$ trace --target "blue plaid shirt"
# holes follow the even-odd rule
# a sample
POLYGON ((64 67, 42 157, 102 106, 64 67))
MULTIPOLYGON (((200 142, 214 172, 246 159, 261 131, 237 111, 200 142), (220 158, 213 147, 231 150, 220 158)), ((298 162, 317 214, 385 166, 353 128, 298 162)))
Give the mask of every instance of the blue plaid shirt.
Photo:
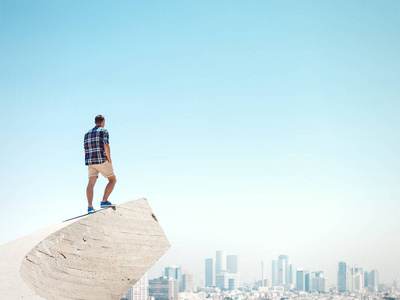
POLYGON ((107 130, 97 125, 95 127, 87 132, 84 137, 85 159, 85 165, 101 164, 107 161, 107 157, 104 148, 104 144, 109 144, 109 135, 107 130))

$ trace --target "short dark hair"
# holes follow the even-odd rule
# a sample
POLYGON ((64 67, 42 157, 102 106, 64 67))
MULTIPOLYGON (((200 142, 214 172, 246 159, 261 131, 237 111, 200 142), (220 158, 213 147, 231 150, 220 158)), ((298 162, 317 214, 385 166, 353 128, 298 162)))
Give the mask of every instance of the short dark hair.
POLYGON ((105 119, 103 115, 97 115, 95 118, 95 124, 101 124, 105 119))

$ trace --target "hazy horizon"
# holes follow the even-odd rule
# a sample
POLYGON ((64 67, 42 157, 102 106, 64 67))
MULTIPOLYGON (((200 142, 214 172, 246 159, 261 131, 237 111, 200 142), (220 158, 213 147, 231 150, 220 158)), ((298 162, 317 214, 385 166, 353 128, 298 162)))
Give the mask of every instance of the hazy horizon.
MULTIPOLYGON (((134 2, 130 1, 0 1, 0 116, 4 125, 2 154, 5 170, 0 174, 2 200, 0 244, 66 219, 86 212, 87 169, 84 164, 83 136, 93 125, 96 114, 105 114, 117 184, 109 200, 118 204, 142 197, 147 198, 172 246, 149 273, 157 277, 166 265, 180 265, 194 274, 197 282, 204 273, 204 259, 221 249, 238 256, 242 282, 250 282, 261 276, 261 261, 265 260, 269 279, 272 260, 281 254, 289 255, 294 266, 312 271, 325 270, 331 284, 335 281, 338 261, 347 261, 368 270, 377 269, 384 284, 400 277, 400 187, 399 183, 400 157, 400 1, 167 1, 134 2)), ((95 189, 94 205, 97 209, 107 180, 100 176, 95 189)))

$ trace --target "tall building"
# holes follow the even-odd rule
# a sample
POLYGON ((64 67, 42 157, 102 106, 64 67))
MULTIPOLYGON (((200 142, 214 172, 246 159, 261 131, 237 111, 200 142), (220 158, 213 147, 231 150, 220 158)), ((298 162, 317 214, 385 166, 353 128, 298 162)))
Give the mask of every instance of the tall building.
POLYGON ((316 291, 315 284, 315 280, 314 280, 316 276, 316 273, 315 272, 311 272, 309 275, 309 290, 310 292, 314 292, 316 291))
MULTIPOLYGON (((238 278, 230 278, 228 280, 228 289, 231 290, 237 290, 239 286, 238 285, 238 278)), ((237 274, 235 274, 236 276, 237 277, 237 274)), ((235 277, 235 276, 231 276, 234 277, 235 277)))
POLYGON ((213 258, 208 258, 206 259, 205 260, 205 286, 208 287, 214 286, 214 263, 213 258))
POLYGON ((350 268, 348 263, 346 262, 339 262, 338 265, 338 291, 341 292, 346 292, 350 291, 351 280, 350 279, 350 268))
POLYGON ((132 288, 128 291, 123 299, 126 300, 147 300, 148 295, 147 290, 148 292, 147 274, 146 272, 146 274, 142 276, 132 288))
POLYGON ((237 289, 239 285, 238 259, 238 255, 228 255, 227 257, 226 251, 216 251, 215 272, 212 272, 213 268, 213 263, 212 259, 206 259, 205 263, 206 271, 206 286, 212 286, 214 285, 222 289, 222 290, 237 289), (215 277, 215 281, 211 285, 212 275, 216 276, 215 277))
POLYGON ((305 271, 302 269, 297 269, 296 278, 296 287, 297 291, 305 291, 305 277, 306 271, 305 271))
POLYGON ((373 291, 377 290, 377 289, 379 285, 379 275, 377 270, 373 270, 369 272, 365 271, 364 274, 364 287, 369 289, 369 290, 373 291))
POLYGON ((265 267, 266 268, 265 262, 263 260, 261 263, 261 283, 262 281, 261 286, 263 287, 265 282, 266 276, 265 271, 266 271, 265 267))
POLYGON ((277 286, 278 284, 278 262, 277 260, 273 260, 272 263, 272 272, 271 276, 272 280, 272 286, 277 286))
POLYGON ((222 271, 226 271, 227 269, 227 258, 226 251, 217 251, 216 253, 216 257, 215 274, 217 275, 221 273, 222 271))
POLYGON ((178 280, 170 278, 169 278, 165 276, 157 278, 150 280, 149 281, 149 288, 148 286, 149 293, 149 297, 153 297, 157 300, 179 300, 179 285, 178 280))
POLYGON ((377 289, 379 285, 379 275, 377 270, 373 270, 369 272, 368 279, 368 288, 371 290, 377 290, 377 289))
POLYGON ((320 282, 319 286, 320 288, 319 292, 328 293, 329 291, 329 287, 328 278, 326 277, 322 277, 324 278, 320 278, 320 282))
POLYGON ((182 288, 184 292, 193 292, 194 290, 193 279, 193 275, 188 273, 184 273, 182 276, 182 288))
POLYGON ((311 290, 311 286, 310 281, 311 283, 310 277, 310 273, 307 271, 305 271, 305 290, 306 292, 310 292, 311 290))
POLYGON ((311 292, 319 292, 319 293, 328 291, 328 280, 325 276, 325 275, 324 271, 320 271, 316 272, 312 272, 310 276, 311 282, 311 292))
POLYGON ((238 256, 236 255, 227 255, 226 264, 227 271, 231 273, 238 273, 238 256))
POLYGON ((179 292, 181 292, 183 291, 182 278, 182 272, 181 267, 171 266, 165 268, 165 275, 166 277, 178 280, 179 286, 179 292))
POLYGON ((238 276, 234 276, 234 279, 230 279, 232 284, 231 287, 236 287, 233 289, 237 289, 240 283, 240 278, 238 270, 238 256, 236 255, 228 255, 227 258, 227 271, 232 274, 236 274, 238 276))
POLYGON ((289 263, 289 256, 285 255, 280 255, 279 257, 278 255, 278 260, 273 260, 272 263, 272 286, 285 286, 285 289, 289 288, 290 285, 294 283, 293 278, 294 274, 293 267, 294 266, 289 263))
POLYGON ((288 280, 287 284, 292 284, 294 283, 293 278, 294 275, 293 266, 291 263, 289 266, 289 282, 288 280))
POLYGON ((364 275, 363 270, 362 268, 354 267, 352 268, 351 269, 351 280, 352 284, 351 285, 351 291, 362 291, 364 287, 364 275))
POLYGON ((286 255, 280 255, 278 258, 278 285, 284 285, 288 283, 289 281, 289 264, 288 266, 289 257, 286 255))
POLYGON ((366 270, 364 273, 364 287, 367 288, 368 288, 368 278, 369 274, 366 270))
POLYGON ((234 290, 238 289, 238 274, 236 273, 222 272, 221 273, 216 275, 216 286, 222 290, 234 290))

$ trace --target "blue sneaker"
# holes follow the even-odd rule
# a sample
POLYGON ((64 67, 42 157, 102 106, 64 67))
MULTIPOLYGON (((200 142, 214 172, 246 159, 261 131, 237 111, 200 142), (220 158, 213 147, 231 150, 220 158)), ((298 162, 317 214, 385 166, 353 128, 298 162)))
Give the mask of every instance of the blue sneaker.
POLYGON ((100 203, 101 208, 105 208, 115 206, 115 204, 110 203, 112 202, 106 201, 105 202, 101 202, 101 205, 100 203))
POLYGON ((92 207, 88 207, 88 213, 91 214, 89 213, 94 213, 95 211, 96 210, 92 207))

